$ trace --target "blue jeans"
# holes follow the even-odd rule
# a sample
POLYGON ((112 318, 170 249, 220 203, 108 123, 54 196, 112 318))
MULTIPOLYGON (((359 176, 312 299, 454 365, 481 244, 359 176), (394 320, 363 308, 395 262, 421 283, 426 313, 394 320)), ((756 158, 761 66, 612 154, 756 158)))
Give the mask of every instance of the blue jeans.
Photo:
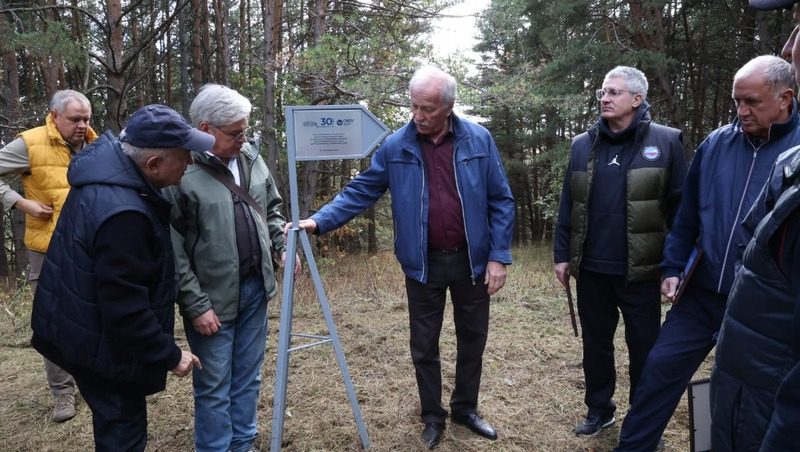
POLYGON ((726 305, 726 296, 700 289, 690 284, 680 301, 669 310, 655 345, 648 355, 642 375, 620 432, 620 440, 615 452, 651 452, 655 449, 687 386, 695 372, 716 343, 716 338, 722 323, 726 305))
POLYGON ((236 319, 223 323, 218 332, 211 336, 203 336, 195 331, 190 320, 185 319, 186 335, 192 350, 201 360, 202 370, 195 368, 192 373, 195 404, 195 447, 197 452, 230 452, 246 451, 251 445, 257 434, 257 418, 256 411, 259 395, 262 366, 266 349, 267 333, 267 298, 261 275, 257 274, 246 278, 240 285, 239 309, 236 319))

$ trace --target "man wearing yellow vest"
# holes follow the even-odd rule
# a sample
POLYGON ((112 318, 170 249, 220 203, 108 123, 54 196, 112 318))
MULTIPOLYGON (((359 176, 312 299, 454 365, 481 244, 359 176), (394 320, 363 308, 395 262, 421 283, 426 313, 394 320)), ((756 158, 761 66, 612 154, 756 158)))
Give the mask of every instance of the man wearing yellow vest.
MULTIPOLYGON (((91 116, 91 105, 84 94, 71 90, 56 91, 51 101, 45 125, 22 132, 18 137, 0 150, 0 177, 11 175, 21 175, 24 197, 12 189, 5 180, 0 179, 0 197, 5 209, 16 208, 26 214, 26 226, 24 242, 29 251, 30 269, 28 279, 35 294, 40 270, 54 229, 70 187, 66 175, 71 156, 96 139, 96 134, 89 124, 91 116)), ((51 417, 53 422, 63 422, 75 416, 75 382, 70 374, 45 358, 44 365, 49 385, 55 399, 55 405, 51 417)))

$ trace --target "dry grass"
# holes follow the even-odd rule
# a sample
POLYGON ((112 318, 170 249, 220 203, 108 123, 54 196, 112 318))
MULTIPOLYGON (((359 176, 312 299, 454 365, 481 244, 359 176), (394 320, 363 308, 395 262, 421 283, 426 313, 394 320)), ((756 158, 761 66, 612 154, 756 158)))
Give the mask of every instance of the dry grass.
MULTIPOLYGON (((439 451, 608 451, 614 447, 620 423, 592 439, 574 437, 573 424, 584 414, 580 341, 573 337, 563 295, 552 278, 549 248, 541 247, 516 251, 506 288, 493 298, 489 341, 486 351, 479 410, 497 427, 500 437, 495 443, 478 437, 461 427, 449 424, 439 451)), ((357 256, 319 262, 328 295, 374 451, 422 450, 416 387, 408 350, 408 322, 402 275, 390 252, 373 257, 357 256)), ((48 421, 51 399, 46 386, 40 357, 28 346, 30 295, 24 291, 3 296, 0 306, 0 451, 83 451, 92 449, 91 418, 87 406, 81 402, 76 419, 58 425, 48 421)), ((332 348, 324 346, 295 352, 291 355, 283 450, 308 451, 360 450, 359 438, 332 348)), ((170 377, 167 390, 149 399, 149 451, 191 451, 193 420, 190 380, 170 377)), ((270 343, 263 378, 258 441, 263 450, 269 450, 279 307, 277 297, 270 306, 270 343)), ((299 279, 295 296, 294 332, 326 334, 325 325, 309 278, 299 279)), ((665 435, 668 450, 689 451, 688 415, 684 398, 665 435)), ((452 317, 448 311, 442 334, 443 372, 446 398, 452 388, 455 350, 452 317)), ((627 409, 627 365, 622 331, 617 332, 618 385, 617 394, 619 421, 627 409)), ((180 322, 175 326, 179 342, 186 343, 180 322)), ((697 376, 708 376, 708 362, 697 376)))

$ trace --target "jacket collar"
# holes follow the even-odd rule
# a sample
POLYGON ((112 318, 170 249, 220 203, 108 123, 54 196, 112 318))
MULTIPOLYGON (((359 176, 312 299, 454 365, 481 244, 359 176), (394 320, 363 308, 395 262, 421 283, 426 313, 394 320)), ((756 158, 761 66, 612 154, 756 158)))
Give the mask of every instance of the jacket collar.
MULTIPOLYGON (((258 153, 255 147, 248 142, 247 142, 242 145, 241 151, 237 157, 238 160, 245 158, 248 163, 252 162, 258 157, 258 153)), ((209 164, 217 164, 225 167, 227 166, 221 160, 217 158, 209 151, 204 153, 194 152, 192 153, 195 158, 199 158, 203 161, 209 164)))
POLYGON ((784 166, 783 170, 784 174, 783 175, 784 179, 793 183, 800 181, 800 146, 796 146, 786 151, 787 152, 792 152, 793 155, 788 163, 784 166))
POLYGON ((238 180, 245 189, 249 189, 250 185, 250 173, 254 163, 258 156, 258 151, 249 141, 242 145, 241 151, 237 157, 237 165, 241 171, 238 176, 234 176, 226 164, 209 152, 201 153, 193 153, 195 159, 200 159, 203 163, 224 168, 231 177, 241 177, 238 180))
POLYGON ((617 133, 612 132, 608 127, 607 121, 602 118, 598 118, 597 122, 590 128, 588 132, 592 142, 596 144, 597 139, 602 135, 606 139, 610 141, 617 141, 626 140, 631 134, 635 134, 634 143, 639 143, 643 141, 649 130, 649 126, 651 122, 650 107, 649 103, 644 100, 637 109, 634 118, 629 126, 624 130, 617 133))
MULTIPOLYGON (((464 123, 455 113, 451 113, 450 118, 450 129, 453 134, 454 143, 467 138, 467 135, 464 123)), ((417 148, 416 144, 418 139, 418 131, 412 119, 404 127, 402 130, 402 140, 410 144, 412 149, 417 148)))

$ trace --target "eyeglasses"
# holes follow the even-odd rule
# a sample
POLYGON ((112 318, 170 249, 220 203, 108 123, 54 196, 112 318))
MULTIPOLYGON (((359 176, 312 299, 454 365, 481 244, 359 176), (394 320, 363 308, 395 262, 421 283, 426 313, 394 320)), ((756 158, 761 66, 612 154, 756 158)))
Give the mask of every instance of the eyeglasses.
POLYGON ((249 137, 252 130, 249 127, 239 132, 232 133, 224 130, 216 126, 211 125, 209 126, 216 129, 226 135, 234 141, 248 141, 249 137))
POLYGON ((596 90, 596 96, 597 100, 601 100, 606 94, 610 97, 616 97, 620 95, 624 92, 635 94, 631 91, 621 89, 617 89, 613 88, 605 89, 601 88, 596 90))

